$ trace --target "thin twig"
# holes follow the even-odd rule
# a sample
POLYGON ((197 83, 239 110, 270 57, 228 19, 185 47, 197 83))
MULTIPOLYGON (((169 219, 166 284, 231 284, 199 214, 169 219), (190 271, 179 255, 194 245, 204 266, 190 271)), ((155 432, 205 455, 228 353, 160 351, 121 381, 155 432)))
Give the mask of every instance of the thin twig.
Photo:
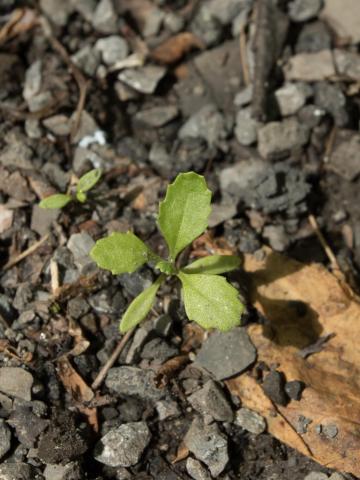
POLYGON ((77 105, 75 112, 74 122, 71 129, 71 140, 75 137, 79 127, 81 119, 81 115, 85 105, 87 90, 88 86, 88 82, 82 73, 76 65, 72 61, 68 53, 64 47, 57 39, 53 34, 51 26, 47 19, 44 16, 40 18, 40 23, 42 26, 45 35, 51 44, 54 50, 58 52, 70 70, 78 86, 79 92, 79 97, 77 105))
POLYGON ((337 131, 337 127, 335 126, 334 126, 331 131, 327 139, 326 143, 324 156, 323 158, 325 163, 329 161, 330 156, 332 152, 335 141, 337 131))
POLYGON ((91 386, 92 389, 95 390, 101 385, 105 378, 109 370, 114 364, 117 359, 123 350, 128 341, 134 333, 135 327, 126 333, 120 340, 117 346, 112 354, 108 360, 101 369, 91 386))
POLYGON ((49 238, 49 234, 45 234, 40 240, 36 242, 23 252, 20 254, 11 259, 3 266, 3 271, 7 270, 15 265, 34 252, 49 238))
POLYGON ((251 82, 248 63, 247 49, 246 38, 245 28, 242 28, 240 34, 239 40, 240 48, 240 60, 243 77, 245 85, 248 86, 251 82))
POLYGON ((308 217, 309 222, 318 238, 318 239, 324 250, 331 264, 333 270, 337 270, 341 271, 341 270, 335 255, 332 251, 325 238, 320 230, 317 222, 314 216, 315 215, 310 214, 308 217))
POLYGON ((51 259, 50 263, 51 283, 51 288, 53 295, 57 295, 56 294, 59 288, 59 270, 57 262, 53 259, 51 259))

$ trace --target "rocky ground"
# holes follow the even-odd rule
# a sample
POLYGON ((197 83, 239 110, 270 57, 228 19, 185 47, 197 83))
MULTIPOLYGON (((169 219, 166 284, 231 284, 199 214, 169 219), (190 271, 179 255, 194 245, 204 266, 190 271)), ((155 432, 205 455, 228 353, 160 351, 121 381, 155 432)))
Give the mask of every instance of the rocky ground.
MULTIPOLYGON (((267 434, 264 418, 242 406, 239 398, 230 395, 223 380, 256 367, 256 352, 243 326, 229 334, 206 334, 187 322, 176 284, 164 288, 150 317, 127 342, 116 362, 99 388, 90 387, 119 342, 118 321, 130 300, 151 283, 155 273, 148 266, 136 274, 114 277, 98 270, 87 254, 95 240, 111 232, 132 230, 159 252, 165 249, 156 229, 156 209, 169 181, 179 172, 193 170, 204 175, 213 193, 214 208, 210 221, 210 235, 193 248, 211 251, 211 244, 225 245, 241 254, 254 253, 264 244, 305 262, 329 262, 307 218, 314 214, 340 265, 356 282, 360 257, 359 185, 360 163, 359 135, 360 23, 357 0, 300 0, 269 2, 262 0, 95 0, 31 1, 1 0, 0 5, 0 357, 0 477, 4 480, 158 479, 339 480, 354 477, 332 472, 297 453, 267 434), (65 192, 81 174, 100 166, 105 174, 88 203, 68 205, 63 211, 39 209, 39 200, 54 192, 65 192)), ((274 372, 265 378, 263 388, 274 402, 296 400, 304 386, 282 382, 274 372)), ((243 323, 264 322, 251 305, 243 323)), ((246 294, 246 285, 237 277, 228 277, 246 294)))

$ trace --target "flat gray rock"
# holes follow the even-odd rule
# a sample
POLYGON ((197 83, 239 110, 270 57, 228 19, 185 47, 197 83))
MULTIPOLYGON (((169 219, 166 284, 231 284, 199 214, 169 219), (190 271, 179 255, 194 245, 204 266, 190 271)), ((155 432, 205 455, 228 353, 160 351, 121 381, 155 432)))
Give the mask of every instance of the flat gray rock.
POLYGON ((225 138, 227 134, 226 127, 225 118, 213 104, 208 104, 203 107, 197 112, 190 117, 180 129, 177 136, 181 139, 190 138, 201 138, 207 141, 208 145, 213 145, 225 138))
POLYGON ((251 158, 246 160, 238 162, 231 166, 221 169, 219 175, 220 187, 223 197, 229 196, 239 199, 240 197, 239 191, 247 190, 255 179, 259 177, 268 165, 263 159, 251 158))
POLYGON ((154 380, 155 378, 155 373, 151 370, 144 370, 138 367, 122 366, 110 369, 105 382, 107 387, 120 395, 124 395, 133 396, 141 399, 157 401, 164 397, 166 392, 162 389, 156 388, 154 380))
POLYGON ((303 480, 327 480, 328 478, 328 476, 324 473, 320 472, 316 472, 314 471, 312 472, 311 472, 303 478, 305 479, 303 480))
POLYGON ((31 466, 24 463, 18 462, 20 463, 4 463, 0 465, 0 480, 33 480, 35 477, 33 470, 31 466))
POLYGON ((340 49, 334 49, 334 55, 335 63, 338 71, 340 75, 344 75, 352 80, 359 82, 360 80, 360 55, 357 53, 344 50, 340 49))
POLYGON ((207 465, 213 477, 217 478, 225 468, 229 460, 228 453, 228 442, 226 437, 220 431, 216 423, 209 425, 205 425, 201 418, 197 417, 194 420, 184 439, 184 443, 191 453, 193 453, 197 459, 201 461, 207 465))
POLYGON ((117 35, 113 35, 108 37, 100 39, 95 43, 95 50, 99 51, 101 55, 102 60, 105 64, 110 66, 114 64, 119 61, 123 60, 127 56, 129 52, 129 48, 127 43, 125 39, 117 35))
POLYGON ((288 9, 289 15, 292 21, 297 22, 303 22, 311 19, 317 16, 323 4, 323 0, 294 0, 289 4, 288 9))
POLYGON ((359 5, 358 0, 324 0, 324 7, 321 13, 321 16, 335 33, 337 38, 341 40, 342 44, 347 43, 355 44, 360 42, 360 16, 357 14, 359 5))
POLYGON ((210 475, 205 467, 199 461, 189 457, 186 462, 186 469, 189 475, 195 480, 211 480, 212 477, 210 475))
POLYGON ((332 53, 330 49, 326 49, 317 52, 299 53, 291 57, 284 67, 285 78, 290 81, 295 80, 310 82, 324 80, 335 75, 336 73, 332 53))
POLYGON ((64 465, 51 464, 47 465, 43 473, 46 480, 81 480, 84 478, 80 468, 79 463, 74 461, 64 465))
POLYGON ((251 113, 251 108, 247 108, 240 110, 237 114, 236 119, 235 134, 236 138, 240 144, 245 146, 249 146, 256 142, 257 138, 257 131, 260 125, 256 120, 252 118, 251 113))
POLYGON ((341 89, 338 85, 325 82, 320 82, 315 85, 314 91, 315 90, 314 102, 316 105, 330 113, 334 119, 336 126, 340 127, 344 127, 349 121, 349 116, 346 109, 347 101, 346 97, 341 89))
POLYGON ((0 459, 10 450, 11 446, 11 432, 10 430, 3 419, 0 419, 0 459))
POLYGON ((117 29, 117 17, 112 0, 100 0, 97 5, 95 10, 93 14, 92 22, 93 26, 96 30, 100 32, 109 34, 116 33, 117 29))
POLYGON ((258 149, 263 158, 268 159, 280 159, 290 155, 293 152, 299 149, 307 143, 309 138, 309 130, 305 125, 301 124, 294 118, 284 119, 282 122, 271 122, 258 130, 258 149))
POLYGON ((90 251, 95 244, 94 240, 85 232, 81 232, 83 233, 72 234, 67 243, 67 247, 72 253, 74 258, 74 262, 80 271, 81 270, 88 265, 93 263, 93 262, 89 255, 90 251))
POLYGON ((294 83, 288 83, 279 88, 275 93, 275 97, 280 111, 283 116, 287 116, 292 115, 298 112, 304 105, 306 101, 306 93, 305 89, 301 85, 294 83))
POLYGON ((33 383, 33 378, 31 374, 25 370, 21 368, 17 367, 2 367, 0 370, 0 391, 5 394, 14 397, 27 401, 31 401, 31 390, 33 383))
POLYGON ((191 395, 188 400, 192 407, 204 416, 205 415, 210 415, 214 420, 231 422, 233 419, 233 411, 222 390, 213 380, 209 380, 202 388, 191 395))
POLYGON ((131 422, 110 430, 100 441, 95 448, 95 459, 104 464, 113 467, 119 467, 117 466, 128 467, 134 465, 139 461, 142 454, 151 439, 151 434, 145 422, 131 422))
POLYGON ((217 380, 223 380, 238 374, 246 370, 256 359, 256 350, 249 337, 244 327, 237 327, 228 332, 215 332, 204 342, 195 360, 195 364, 205 369, 214 375, 217 380))
POLYGON ((152 65, 141 67, 134 69, 126 69, 121 72, 118 77, 119 80, 128 86, 141 93, 147 94, 151 94, 155 91, 158 84, 165 74, 167 70, 163 67, 152 65))
POLYGON ((352 130, 339 130, 336 136, 334 148, 332 150, 328 165, 333 170, 339 175, 347 180, 352 181, 360 174, 360 135, 352 130))
POLYGON ((265 419, 261 415, 254 411, 247 408, 240 408, 236 413, 235 424, 252 433, 257 435, 263 433, 266 428, 266 423, 265 419))
POLYGON ((143 124, 150 127, 161 127, 165 125, 177 117, 179 112, 177 106, 168 105, 163 106, 159 106, 140 111, 134 115, 134 119, 135 121, 143 124))

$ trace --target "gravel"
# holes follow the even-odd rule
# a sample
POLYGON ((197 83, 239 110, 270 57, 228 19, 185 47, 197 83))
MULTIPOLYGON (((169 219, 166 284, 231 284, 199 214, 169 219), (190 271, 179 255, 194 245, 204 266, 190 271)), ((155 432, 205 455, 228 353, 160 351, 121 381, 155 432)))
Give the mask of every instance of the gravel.
POLYGON ((93 14, 92 21, 93 26, 98 32, 109 34, 116 33, 117 29, 117 18, 116 14, 112 0, 100 0, 97 4, 97 6, 93 14))
POLYGON ((308 142, 309 136, 309 129, 294 118, 290 118, 279 122, 271 122, 260 128, 258 132, 258 149, 263 158, 267 159, 276 160, 286 157, 299 150, 308 142))
POLYGON ((108 388, 118 394, 124 396, 131 396, 146 400, 156 401, 161 399, 167 393, 162 389, 157 389, 155 385, 155 373, 150 370, 144 370, 138 367, 126 366, 111 368, 105 382, 108 388))
POLYGON ((266 422, 264 418, 258 413, 247 408, 240 408, 236 413, 235 424, 252 433, 257 435, 263 433, 266 429, 266 422))
POLYGON ((334 146, 331 153, 328 165, 333 170, 340 176, 349 181, 355 180, 360 175, 360 135, 352 130, 341 130, 337 132, 334 146))
POLYGON ((300 109, 305 103, 307 98, 306 89, 302 84, 291 83, 287 83, 277 90, 276 89, 275 95, 277 103, 279 107, 280 112, 282 116, 288 116, 297 113, 300 109))
POLYGON ((121 72, 118 77, 119 80, 128 86, 141 93, 148 94, 154 93, 160 81, 164 76, 166 72, 165 68, 160 66, 148 65, 149 66, 140 67, 136 69, 126 69, 121 72))
POLYGON ((140 459, 151 438, 151 433, 145 422, 131 422, 133 423, 124 424, 116 428, 112 429, 105 435, 101 439, 95 449, 95 459, 103 464, 114 467, 120 466, 127 467, 137 464, 140 459))
POLYGON ((305 25, 302 29, 298 37, 295 48, 296 53, 309 52, 319 52, 323 50, 329 50, 331 47, 331 36, 328 27, 321 21, 317 21, 305 25))
POLYGON ((343 75, 355 81, 360 81, 360 56, 358 53, 346 51, 345 50, 335 49, 334 54, 335 63, 338 71, 340 75, 343 75))
POLYGON ((189 457, 186 462, 186 469, 189 475, 195 480, 211 480, 212 477, 210 475, 205 467, 198 461, 190 457, 189 457))
POLYGON ((33 378, 31 374, 25 370, 21 368, 15 367, 2 367, 0 370, 0 391, 5 394, 22 400, 29 401, 31 400, 31 390, 33 383, 33 378))
POLYGON ((0 460, 4 457, 11 447, 11 432, 10 430, 3 419, 0 419, 0 460))
POLYGON ((268 225, 263 228, 262 236, 268 241, 270 245, 275 251, 282 252, 286 250, 290 244, 290 240, 287 234, 283 225, 268 225))
POLYGON ((94 263, 90 257, 89 254, 95 243, 89 234, 85 232, 80 233, 72 234, 68 240, 67 247, 71 252, 73 254, 74 262, 78 269, 82 271, 91 265, 94 265, 94 263))
POLYGON ((143 124, 149 127, 158 128, 156 127, 161 127, 173 120, 178 116, 179 112, 176 106, 169 105, 167 106, 160 106, 142 110, 135 114, 134 119, 135 121, 143 124))
POLYGON ((233 414, 232 409, 221 388, 213 380, 209 380, 202 388, 191 395, 188 399, 188 401, 192 407, 204 416, 207 415, 211 416, 214 420, 231 422, 233 419, 233 414))
POLYGON ((222 473, 226 466, 229 460, 228 453, 228 445, 227 438, 221 433, 217 424, 205 425, 201 419, 197 417, 193 421, 184 439, 184 443, 191 453, 193 453, 197 459, 201 461, 208 466, 212 476, 216 477, 222 473))
POLYGON ((84 477, 78 462, 71 462, 65 465, 47 465, 43 473, 46 480, 82 480, 84 477))
POLYGON ((296 380, 292 381, 286 382, 285 387, 285 391, 289 398, 293 400, 299 401, 301 398, 302 393, 305 387, 304 383, 300 381, 296 380))
POLYGON ((229 332, 215 332, 204 342, 198 353, 194 364, 203 368, 210 372, 218 380, 223 380, 240 373, 246 370, 256 360, 256 350, 251 341, 247 333, 245 328, 239 327, 229 332))
POLYGON ((252 118, 251 108, 243 109, 238 112, 236 117, 235 134, 236 138, 240 144, 245 146, 249 146, 256 142, 257 138, 257 133, 259 126, 259 122, 258 122, 252 118))
POLYGON ((292 21, 297 22, 303 22, 311 19, 317 16, 323 4, 323 0, 294 0, 288 4, 288 9, 289 15, 292 21))
POLYGON ((178 353, 178 348, 173 346, 169 344, 164 340, 160 338, 155 338, 148 341, 143 347, 141 353, 141 358, 151 360, 155 360, 157 364, 163 363, 167 360, 177 355, 178 353))
POLYGON ((17 463, 3 463, 0 467, 0 480, 34 480, 34 475, 33 470, 31 466, 21 462, 17 463))
POLYGON ((27 448, 33 448, 40 434, 47 428, 49 421, 41 418, 33 413, 31 406, 27 405, 18 405, 11 414, 8 420, 9 425, 15 429, 18 440, 27 448))
POLYGON ((360 42, 360 17, 352 13, 356 12, 359 4, 357 0, 343 0, 340 2, 337 0, 324 0, 324 8, 321 15, 335 33, 337 38, 341 38, 346 43, 350 43, 355 44, 360 42))
POLYGON ((312 82, 321 81, 334 76, 336 73, 332 53, 330 49, 325 49, 317 52, 310 52, 300 53, 291 57, 284 67, 285 78, 289 81, 295 80, 299 81, 312 82))
POLYGON ((339 86, 324 82, 320 82, 315 85, 315 103, 318 107, 322 108, 332 115, 335 121, 336 126, 341 127, 345 126, 349 121, 349 116, 347 112, 346 105, 347 102, 344 94, 339 86))
POLYGON ((214 145, 226 137, 227 134, 225 121, 224 117, 213 104, 206 105, 188 119, 186 123, 179 129, 178 136, 180 139, 184 139, 188 137, 193 138, 203 138, 210 145, 214 145))
POLYGON ((281 372, 275 371, 271 371, 265 378, 262 384, 262 387, 266 395, 275 403, 279 405, 285 406, 288 402, 288 398, 284 389, 285 385, 285 381, 284 376, 281 372))
POLYGON ((247 105, 251 102, 253 95, 253 89, 252 84, 251 84, 246 87, 236 94, 234 101, 234 105, 238 107, 242 107, 247 105))
POLYGON ((91 45, 86 45, 75 53, 71 58, 75 65, 85 72, 88 76, 94 76, 98 67, 100 63, 100 53, 94 49, 91 45))
POLYGON ((314 471, 312 472, 311 472, 303 478, 305 479, 303 480, 327 480, 328 478, 328 476, 324 473, 320 472, 316 472, 314 471))
POLYGON ((160 421, 162 421, 171 418, 179 417, 181 414, 178 404, 174 401, 167 399, 165 400, 161 400, 157 402, 156 401, 155 407, 158 414, 158 417, 160 421))
POLYGON ((104 38, 99 39, 95 44, 94 49, 100 53, 102 61, 107 65, 110 66, 114 64, 119 61, 123 60, 127 56, 129 52, 129 48, 127 43, 125 39, 119 36, 115 35, 111 35, 111 36, 104 38))

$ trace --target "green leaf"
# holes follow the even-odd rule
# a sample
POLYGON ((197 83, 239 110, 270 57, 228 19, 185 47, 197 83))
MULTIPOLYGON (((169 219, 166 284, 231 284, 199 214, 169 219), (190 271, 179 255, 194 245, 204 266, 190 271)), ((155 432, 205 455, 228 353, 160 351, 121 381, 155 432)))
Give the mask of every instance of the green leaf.
POLYGON ((76 199, 81 203, 85 203, 87 199, 87 194, 81 191, 77 191, 76 194, 76 199))
POLYGON ((183 296, 186 313, 189 319, 194 321, 201 325, 204 329, 216 328, 222 331, 227 331, 241 323, 241 316, 245 308, 240 299, 239 292, 227 282, 225 278, 217 275, 187 274, 181 271, 178 275, 182 283, 183 289, 183 296))
POLYGON ((96 262, 98 266, 104 269, 109 270, 114 274, 132 273, 151 258, 152 253, 146 245, 135 235, 131 232, 125 233, 113 233, 109 236, 97 241, 90 253, 91 258, 96 262))
POLYGON ((38 205, 42 208, 51 209, 55 209, 62 208, 68 204, 72 199, 71 195, 63 194, 56 194, 49 196, 42 200, 38 205))
POLYGON ((201 258, 188 265, 181 270, 184 272, 190 274, 219 274, 231 271, 239 268, 241 261, 240 257, 236 256, 228 255, 213 255, 207 257, 201 258))
POLYGON ((85 174, 80 178, 76 188, 77 192, 86 192, 94 187, 95 185, 99 180, 102 174, 102 170, 99 168, 95 169, 93 169, 88 172, 85 174))
POLYGON ((208 218, 211 211, 211 193, 208 189, 204 177, 192 172, 179 174, 173 183, 168 186, 165 198, 160 204, 158 221, 159 227, 168 245, 171 259, 174 261, 178 253, 182 250, 203 232, 206 228, 208 224, 208 218))
POLYGON ((159 270, 163 273, 167 275, 172 275, 176 274, 176 270, 177 271, 173 264, 165 260, 161 259, 156 263, 155 268, 159 270))
POLYGON ((151 309, 155 299, 156 294, 161 284, 164 280, 166 276, 162 275, 150 286, 146 289, 135 298, 131 303, 122 318, 120 325, 120 332, 125 333, 145 319, 145 318, 151 309))

